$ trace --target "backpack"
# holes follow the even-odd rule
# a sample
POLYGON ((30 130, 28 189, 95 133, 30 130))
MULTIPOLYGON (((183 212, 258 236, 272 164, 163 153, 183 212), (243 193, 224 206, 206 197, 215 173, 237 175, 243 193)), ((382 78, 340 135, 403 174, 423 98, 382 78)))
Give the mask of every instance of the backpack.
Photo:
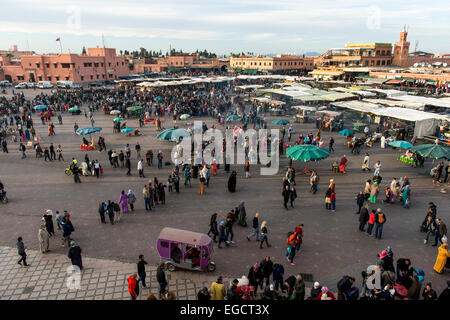
POLYGON ((294 243, 296 238, 296 233, 294 232, 289 232, 287 236, 287 240, 286 241, 288 245, 294 243))
POLYGON ((382 223, 380 224, 384 223, 384 217, 383 213, 378 213, 378 223, 382 223))

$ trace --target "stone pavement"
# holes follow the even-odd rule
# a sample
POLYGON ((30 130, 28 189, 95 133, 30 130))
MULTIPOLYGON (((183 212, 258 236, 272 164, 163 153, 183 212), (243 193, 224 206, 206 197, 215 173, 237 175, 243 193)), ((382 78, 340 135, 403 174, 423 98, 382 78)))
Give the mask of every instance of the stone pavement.
MULTIPOLYGON (((18 265, 17 248, 0 247, 0 300, 22 300, 26 299, 39 300, 129 300, 127 279, 131 274, 136 272, 136 264, 103 259, 99 259, 83 257, 84 270, 82 271, 80 289, 68 289, 67 282, 71 276, 66 269, 72 265, 66 255, 51 253, 42 254, 34 250, 27 250, 27 262, 31 265, 27 268, 18 265)), ((176 294, 178 300, 196 300, 196 293, 204 286, 209 288, 212 282, 216 280, 216 276, 198 272, 186 272, 178 270, 172 273, 166 271, 166 277, 169 284, 168 288, 176 294)), ((153 293, 158 297, 159 286, 156 280, 156 266, 147 266, 147 283, 148 289, 140 289, 139 299, 145 300, 149 293, 153 293)), ((224 279, 224 283, 228 283, 229 279, 224 279)))

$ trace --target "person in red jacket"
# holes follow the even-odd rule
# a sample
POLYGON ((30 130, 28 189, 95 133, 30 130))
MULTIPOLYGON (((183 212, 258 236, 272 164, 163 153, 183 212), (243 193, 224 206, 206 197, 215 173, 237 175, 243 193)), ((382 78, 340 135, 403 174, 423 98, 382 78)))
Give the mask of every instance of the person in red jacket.
POLYGON ((130 293, 131 299, 132 300, 136 300, 136 299, 139 294, 139 288, 138 283, 136 279, 137 278, 137 274, 132 274, 134 275, 129 276, 128 281, 128 292, 130 293))
POLYGON ((296 251, 300 251, 300 250, 302 243, 303 233, 303 229, 304 225, 302 224, 301 224, 296 227, 296 232, 295 230, 296 235, 295 240, 296 238, 296 245, 295 247, 296 251))
POLYGON ((374 210, 373 209, 369 215, 368 227, 367 232, 370 236, 373 228, 375 223, 376 217, 376 211, 374 210))

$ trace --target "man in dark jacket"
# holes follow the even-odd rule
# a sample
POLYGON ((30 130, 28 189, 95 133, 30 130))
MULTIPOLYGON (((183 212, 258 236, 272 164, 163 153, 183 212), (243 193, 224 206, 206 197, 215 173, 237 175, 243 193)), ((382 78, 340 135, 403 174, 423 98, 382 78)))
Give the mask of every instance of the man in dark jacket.
POLYGON ((431 246, 437 246, 438 242, 442 243, 442 237, 447 235, 447 231, 446 224, 439 218, 438 218, 434 221, 436 221, 436 226, 435 243, 431 246))
POLYGON ((237 286, 239 282, 236 278, 232 282, 231 286, 228 288, 226 296, 227 296, 227 300, 235 301, 240 300, 241 300, 241 296, 237 293, 237 286))
POLYGON ((450 301, 450 280, 447 280, 447 288, 443 290, 441 294, 439 296, 438 300, 445 301, 450 301))
POLYGON ((282 265, 277 263, 278 264, 274 264, 273 269, 273 281, 275 285, 275 290, 278 291, 279 287, 283 293, 284 291, 285 293, 284 283, 283 285, 284 268, 282 265))
POLYGON ((355 280, 354 278, 346 275, 337 283, 338 292, 338 296, 337 299, 340 300, 348 300, 348 292, 349 290, 352 286, 355 280))
POLYGON ((266 256, 264 260, 260 262, 260 268, 264 279, 266 279, 266 286, 270 284, 270 276, 272 275, 273 269, 273 262, 271 261, 269 256, 266 256))
POLYGON ((369 209, 370 209, 369 205, 366 205, 362 211, 360 212, 359 221, 360 223, 359 230, 363 232, 365 231, 365 226, 369 220, 369 209))
POLYGON ((69 249, 68 256, 71 259, 72 265, 75 265, 79 267, 81 271, 82 270, 83 270, 82 260, 81 253, 82 250, 81 249, 78 245, 76 245, 75 241, 71 241, 71 248, 69 249))
POLYGON ((167 282, 164 270, 165 268, 165 264, 163 263, 161 263, 157 270, 157 275, 156 277, 160 287, 160 299, 161 297, 161 293, 164 292, 165 289, 167 285, 167 282))
POLYGON ((361 210, 361 209, 363 206, 365 201, 365 197, 362 191, 360 191, 356 198, 356 200, 358 207, 358 212, 357 210, 356 214, 360 214, 361 210))
POLYGON ((432 289, 431 283, 428 283, 424 289, 422 295, 425 301, 426 300, 437 300, 437 295, 436 291, 432 289))
POLYGON ((252 233, 247 236, 247 240, 250 241, 250 238, 255 235, 256 235, 256 241, 257 241, 261 240, 259 238, 260 234, 259 229, 259 213, 256 213, 255 216, 252 221, 252 233))
POLYGON ((145 282, 146 276, 145 265, 149 264, 144 260, 144 255, 140 254, 142 255, 139 255, 139 260, 137 264, 137 269, 139 277, 140 282, 141 281, 143 289, 144 288, 146 288, 146 284, 145 282))
POLYGON ((282 193, 283 199, 283 204, 286 210, 288 209, 287 204, 289 202, 290 198, 290 193, 291 191, 289 190, 289 186, 286 186, 282 193))
POLYGON ((72 232, 71 229, 70 225, 65 217, 62 222, 63 237, 63 241, 62 245, 64 246, 67 243, 68 248, 70 244, 70 236, 72 232))

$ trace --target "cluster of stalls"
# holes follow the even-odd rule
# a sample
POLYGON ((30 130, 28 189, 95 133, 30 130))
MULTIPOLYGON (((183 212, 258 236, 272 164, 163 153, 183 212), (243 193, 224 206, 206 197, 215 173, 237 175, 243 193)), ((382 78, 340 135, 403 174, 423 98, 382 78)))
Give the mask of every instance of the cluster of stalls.
POLYGON ((410 124, 414 127, 414 135, 418 138, 422 138, 426 136, 436 136, 436 130, 441 123, 448 123, 450 120, 450 116, 435 113, 422 111, 408 108, 379 104, 377 100, 366 101, 349 101, 332 103, 332 106, 357 112, 369 115, 374 117, 374 123, 380 123, 383 118, 396 119, 404 121, 410 124))

